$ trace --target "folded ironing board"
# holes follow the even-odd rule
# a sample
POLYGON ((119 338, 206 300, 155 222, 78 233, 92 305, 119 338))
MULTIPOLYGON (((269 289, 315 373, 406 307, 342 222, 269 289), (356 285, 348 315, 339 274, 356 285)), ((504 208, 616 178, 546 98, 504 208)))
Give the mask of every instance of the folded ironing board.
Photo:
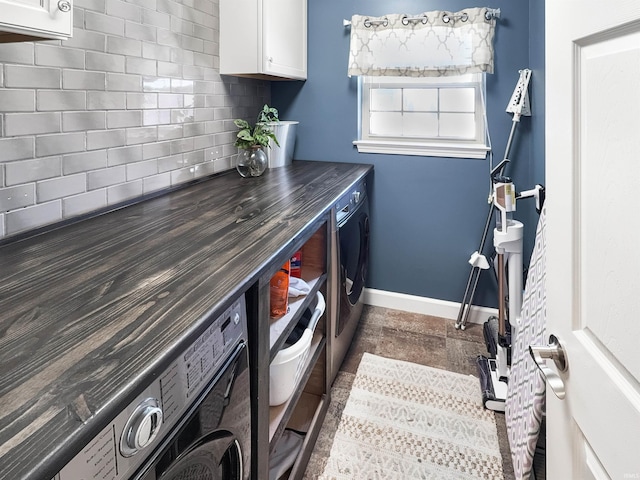
POLYGON ((533 468, 533 459, 545 409, 545 396, 546 384, 530 355, 528 348, 530 344, 546 345, 545 330, 546 321, 545 256, 545 208, 543 208, 537 225, 535 244, 529 267, 522 307, 522 321, 512 342, 512 359, 507 397, 505 404, 506 425, 516 480, 529 479, 533 468))

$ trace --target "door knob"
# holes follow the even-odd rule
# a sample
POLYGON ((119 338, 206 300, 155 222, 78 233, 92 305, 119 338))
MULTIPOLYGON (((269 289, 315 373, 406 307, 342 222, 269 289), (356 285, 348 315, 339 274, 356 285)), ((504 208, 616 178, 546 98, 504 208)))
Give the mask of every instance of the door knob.
POLYGON ((545 359, 552 359, 559 371, 563 372, 567 370, 567 362, 564 350, 558 338, 554 335, 549 335, 549 346, 529 346, 529 351, 532 358, 546 380, 549 386, 559 399, 564 399, 566 394, 564 383, 558 374, 546 365, 545 359))

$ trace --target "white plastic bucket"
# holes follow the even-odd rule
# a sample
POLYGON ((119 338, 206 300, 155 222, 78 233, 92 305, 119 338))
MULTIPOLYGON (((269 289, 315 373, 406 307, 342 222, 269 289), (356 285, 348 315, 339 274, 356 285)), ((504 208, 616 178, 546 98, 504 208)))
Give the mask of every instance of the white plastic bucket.
POLYGON ((272 122, 268 124, 272 129, 278 140, 279 146, 271 139, 269 148, 264 149, 268 159, 268 168, 275 168, 291 164, 293 158, 293 154, 295 146, 298 121, 281 121, 279 122, 272 122))

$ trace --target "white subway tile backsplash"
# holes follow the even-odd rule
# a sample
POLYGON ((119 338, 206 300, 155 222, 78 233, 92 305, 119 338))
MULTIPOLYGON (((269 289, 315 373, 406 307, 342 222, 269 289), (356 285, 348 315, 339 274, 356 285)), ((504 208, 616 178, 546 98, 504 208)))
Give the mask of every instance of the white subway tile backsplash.
POLYGON ((168 172, 143 178, 143 193, 146 194, 161 190, 167 188, 171 186, 171 176, 169 172, 168 172))
POLYGON ((142 53, 142 45, 141 41, 132 39, 113 36, 107 36, 107 53, 113 54, 133 56, 141 57, 142 53))
POLYGON ((94 31, 114 35, 124 36, 124 27, 125 23, 123 19, 91 11, 86 11, 85 16, 85 28, 90 31, 94 31))
POLYGON ((216 173, 228 170, 234 167, 232 160, 232 157, 228 156, 227 157, 219 158, 215 160, 214 161, 214 172, 216 173))
MULTIPOLYGON (((62 42, 63 46, 103 52, 106 52, 106 35, 102 33, 89 31, 83 29, 80 27, 74 29, 73 37, 62 42)), ((83 10, 76 9, 74 12, 74 22, 76 19, 78 11, 83 12, 83 10)), ((82 26, 84 25, 84 18, 80 17, 83 21, 82 26)))
POLYGON ((86 107, 86 100, 87 94, 83 91, 38 90, 36 100, 37 109, 40 111, 54 111, 77 110, 84 110, 86 107))
POLYGON ((183 68, 183 78, 188 79, 198 80, 204 78, 204 70, 202 67, 189 65, 185 65, 183 68))
POLYGON ((35 204, 35 184, 26 184, 10 187, 0 189, 0 211, 5 212, 16 209, 35 204))
POLYGON ((126 109, 126 93, 122 92, 97 92, 89 91, 87 94, 87 110, 101 110, 122 109, 126 109))
POLYGON ((0 43, 0 62, 8 64, 12 63, 21 64, 34 64, 35 53, 34 43, 26 42, 22 42, 18 43, 0 43))
POLYGON ((19 160, 34 157, 35 147, 34 137, 28 137, 20 137, 0 139, 0 162, 19 160))
POLYGON ((88 190, 93 190, 126 182, 126 170, 125 166, 116 166, 104 169, 92 171, 87 174, 87 184, 88 190))
POLYGON ((53 68, 17 65, 6 65, 4 77, 4 87, 32 88, 60 88, 61 84, 61 71, 57 68, 53 68))
POLYGON ((130 74, 147 75, 156 75, 157 71, 157 64, 155 60, 148 59, 142 58, 130 57, 125 58, 125 69, 126 73, 130 74))
POLYGON ((181 48, 181 39, 182 35, 173 32, 169 30, 163 29, 158 29, 157 34, 157 40, 158 44, 172 47, 181 48))
POLYGON ((142 54, 143 58, 162 61, 169 62, 171 58, 171 47, 162 46, 152 43, 144 42, 142 48, 142 54))
POLYGON ((165 29, 170 29, 170 15, 166 13, 149 9, 144 9, 142 12, 142 22, 143 24, 157 27, 165 29))
POLYGON ((86 54, 86 67, 88 70, 92 70, 108 72, 124 72, 125 57, 121 55, 115 55, 106 53, 87 51, 86 54))
POLYGON ((51 202, 40 204, 9 212, 5 215, 6 235, 12 235, 21 232, 57 222, 62 219, 61 204, 61 200, 56 200, 51 202))
POLYGON ((63 131, 68 132, 76 131, 99 130, 104 130, 106 127, 106 114, 102 111, 97 111, 93 112, 62 112, 62 123, 63 131))
POLYGON ((201 178, 216 173, 215 166, 214 162, 205 162, 207 163, 202 163, 194 166, 194 178, 201 178))
POLYGON ((195 178, 194 169, 191 167, 171 171, 171 185, 177 185, 187 182, 195 178))
POLYGON ((135 127, 142 126, 142 110, 129 110, 127 111, 113 111, 107 112, 107 127, 111 129, 114 128, 135 127))
POLYGON ((177 63, 168 61, 158 61, 157 70, 159 76, 173 77, 177 77, 182 75, 182 70, 183 66, 177 63))
POLYGON ((4 121, 4 131, 6 136, 12 136, 29 135, 61 132, 61 114, 58 112, 52 112, 50 113, 27 113, 5 114, 4 121))
POLYGON ((109 205, 113 205, 119 203, 129 200, 133 198, 140 197, 143 193, 142 184, 142 180, 138 179, 131 182, 118 184, 107 188, 107 201, 109 205))
POLYGON ((134 146, 121 147, 109 149, 107 153, 108 164, 109 166, 124 165, 139 162, 143 159, 142 154, 143 149, 141 145, 132 145, 134 146))
POLYGON ((61 176, 61 157, 55 156, 53 157, 39 158, 8 163, 5 166, 5 181, 7 186, 23 184, 54 177, 61 176))
POLYGON ((143 76, 143 90, 146 92, 158 92, 158 93, 171 91, 171 79, 167 78, 152 76, 143 76))
POLYGON ((140 23, 142 9, 138 6, 132 3, 128 3, 118 0, 106 0, 106 12, 108 15, 117 17, 140 23))
POLYGON ((87 150, 103 149, 106 148, 120 146, 125 143, 125 129, 116 129, 118 130, 95 131, 86 132, 87 142, 87 150))
POLYGON ((93 211, 98 210, 107 206, 107 190, 105 188, 67 197, 62 200, 62 212, 64 218, 71 218, 80 215, 89 213, 93 211))
POLYGON ((183 159, 186 165, 195 165, 204 162, 205 158, 204 157, 204 150, 195 150, 183 154, 183 159))
POLYGON ((72 48, 67 48, 55 45, 51 45, 42 43, 35 43, 35 63, 38 65, 53 66, 71 68, 84 68, 84 50, 72 48))
POLYGON ((70 196, 81 193, 86 191, 86 174, 82 173, 83 174, 70 175, 42 181, 36 183, 36 197, 38 202, 44 202, 70 196))
POLYGON ((64 69, 62 73, 63 88, 71 90, 95 90, 102 91, 106 90, 106 74, 103 72, 92 72, 81 70, 64 69))
POLYGON ((162 141, 163 140, 168 140, 180 138, 183 136, 183 126, 179 124, 174 125, 162 125, 158 126, 158 140, 162 141))
POLYGON ((142 91, 142 77, 139 75, 135 75, 112 73, 107 73, 107 89, 110 91, 116 91, 131 92, 142 91))
POLYGON ((77 154, 65 155, 63 156, 62 163, 63 174, 67 175, 80 172, 87 172, 93 170, 101 169, 107 167, 107 150, 97 150, 99 151, 85 152, 77 154))
POLYGON ((67 133, 36 136, 36 156, 47 156, 77 152, 85 150, 85 135, 82 131, 77 133, 67 133))
POLYGON ((97 12, 104 13, 105 11, 105 0, 74 0, 74 16, 76 15, 76 11, 80 8, 87 10, 92 10, 97 12))
POLYGON ((155 160, 141 161, 143 162, 131 163, 127 164, 126 169, 126 173, 127 181, 130 181, 154 175, 158 173, 158 162, 154 159, 155 160))
POLYGON ((184 160, 182 154, 177 154, 166 157, 158 158, 158 169, 159 173, 170 172, 179 169, 183 168, 187 165, 184 160))
POLYGON ((183 95, 179 94, 168 94, 162 93, 158 95, 158 104, 159 108, 182 108, 184 105, 183 99, 183 95))
POLYGON ((155 27, 148 25, 144 25, 137 22, 125 21, 125 37, 143 41, 148 42, 153 42, 155 43, 157 36, 155 27))
POLYGON ((0 89, 0 107, 3 112, 31 112, 35 110, 35 91, 31 90, 0 89))
POLYGON ((163 142, 153 143, 149 143, 142 145, 143 155, 143 160, 152 159, 156 159, 161 157, 170 156, 170 141, 165 141, 163 142))
POLYGON ((156 0, 156 7, 158 12, 164 12, 177 17, 183 18, 184 16, 183 10, 183 6, 180 4, 171 0, 156 0))
POLYGON ((256 112, 269 100, 268 82, 220 75, 218 71, 218 0, 76 0, 74 7, 74 37, 68 40, 0 44, 0 194, 0 238, 90 212, 233 167, 235 132, 234 118, 255 119, 256 112))
POLYGON ((151 142, 154 142, 158 140, 157 127, 150 127, 130 128, 126 129, 126 145, 139 144, 151 142))
POLYGON ((131 109, 150 109, 158 107, 158 94, 154 93, 126 93, 126 108, 131 109))
POLYGON ((143 113, 143 125, 147 126, 151 125, 155 125, 168 124, 171 122, 171 110, 144 110, 143 113))

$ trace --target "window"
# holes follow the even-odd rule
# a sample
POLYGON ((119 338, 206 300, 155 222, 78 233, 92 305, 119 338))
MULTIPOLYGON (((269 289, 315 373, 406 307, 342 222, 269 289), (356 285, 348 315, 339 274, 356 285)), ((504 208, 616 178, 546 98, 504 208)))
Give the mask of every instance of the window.
POLYGON ((489 149, 486 138, 484 95, 484 73, 442 77, 383 77, 359 76, 359 139, 354 142, 359 152, 448 157, 484 158, 489 149))

